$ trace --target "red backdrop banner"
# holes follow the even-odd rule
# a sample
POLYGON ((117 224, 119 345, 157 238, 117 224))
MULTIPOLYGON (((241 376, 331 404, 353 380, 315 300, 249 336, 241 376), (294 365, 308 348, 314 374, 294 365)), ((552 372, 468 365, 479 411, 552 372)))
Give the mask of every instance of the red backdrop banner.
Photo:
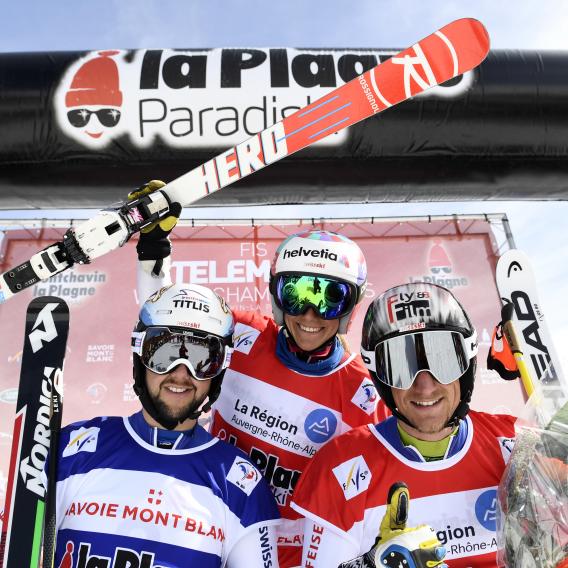
MULTIPOLYGON (((31 298, 41 295, 54 295, 65 299, 70 305, 70 331, 64 373, 65 388, 63 422, 67 423, 100 415, 127 415, 140 408, 132 388, 132 360, 130 352, 130 333, 136 321, 139 302, 136 292, 134 241, 87 266, 77 266, 20 294, 0 307, 0 497, 3 501, 8 467, 22 350, 26 307, 31 298)), ((468 311, 478 331, 480 342, 477 379, 473 405, 476 409, 517 414, 524 403, 519 383, 507 383, 484 367, 493 326, 499 321, 500 303, 494 276, 496 249, 490 223, 481 219, 439 221, 408 221, 329 223, 316 225, 348 235, 361 246, 368 263, 368 289, 353 321, 348 339, 353 349, 358 351, 363 317, 371 300, 390 286, 422 280, 441 284, 451 289, 468 311)), ((307 224, 265 225, 232 225, 220 226, 180 227, 175 230, 172 278, 179 282, 191 282, 211 286, 235 308, 258 310, 268 315, 271 311, 268 284, 271 258, 284 236, 306 228, 307 224)), ((61 239, 64 229, 40 231, 21 230, 6 232, 1 251, 0 272, 17 265, 54 240, 61 239)))

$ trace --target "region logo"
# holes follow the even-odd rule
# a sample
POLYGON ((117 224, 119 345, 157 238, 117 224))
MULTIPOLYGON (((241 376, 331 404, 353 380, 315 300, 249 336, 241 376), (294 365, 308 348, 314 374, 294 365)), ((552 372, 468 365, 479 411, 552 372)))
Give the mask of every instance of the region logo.
POLYGON ((345 499, 348 500, 366 491, 369 487, 372 475, 362 455, 360 455, 337 466, 332 470, 345 495, 345 499))
POLYGON ((89 344, 87 348, 86 361, 88 363, 112 363, 114 359, 115 345, 113 344, 89 344))
POLYGON ((304 424, 304 429, 307 436, 313 443, 323 443, 329 440, 334 434, 337 428, 337 417, 329 410, 321 408, 311 411, 306 418, 304 424))
POLYGON ((475 513, 478 521, 487 530, 494 532, 496 531, 497 499, 497 491, 494 489, 490 489, 480 494, 475 503, 475 513))
POLYGON ((137 401, 138 397, 134 391, 134 385, 131 383, 124 383, 123 386, 123 394, 122 399, 124 402, 128 402, 137 401))
POLYGON ((77 266, 68 271, 54 275, 48 281, 42 282, 38 282, 33 288, 33 297, 57 296, 73 303, 80 303, 93 297, 100 286, 106 283, 107 277, 106 273, 96 271, 87 271, 82 267, 77 266))
POLYGON ((442 239, 435 239, 431 247, 428 252, 427 265, 428 273, 418 276, 410 276, 409 282, 423 282, 440 285, 449 289, 468 286, 469 282, 467 278, 459 275, 455 273, 453 264, 448 253, 442 244, 442 239))

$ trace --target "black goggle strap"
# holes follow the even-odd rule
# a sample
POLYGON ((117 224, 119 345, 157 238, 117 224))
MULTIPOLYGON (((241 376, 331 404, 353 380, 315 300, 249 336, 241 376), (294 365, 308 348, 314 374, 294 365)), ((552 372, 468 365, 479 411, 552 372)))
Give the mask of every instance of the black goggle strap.
MULTIPOLYGON (((132 352, 142 357, 143 351, 143 347, 146 336, 146 331, 139 332, 133 331, 131 335, 131 344, 132 352)), ((229 366, 233 351, 232 347, 224 344, 221 339, 214 336, 220 341, 223 346, 223 361, 220 370, 220 372, 229 366)), ((185 364, 190 363, 192 373, 195 374, 195 371, 190 360, 181 358, 173 363, 172 367, 181 363, 185 364)))

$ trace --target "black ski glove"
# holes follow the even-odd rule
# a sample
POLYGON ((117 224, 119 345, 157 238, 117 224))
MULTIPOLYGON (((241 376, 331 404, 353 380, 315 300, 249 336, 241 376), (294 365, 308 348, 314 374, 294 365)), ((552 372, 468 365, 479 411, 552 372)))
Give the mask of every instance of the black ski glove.
MULTIPOLYGON (((171 203, 169 215, 149 225, 141 230, 137 246, 138 259, 141 261, 154 260, 155 264, 152 270, 152 274, 159 275, 161 270, 164 258, 168 257, 171 253, 171 244, 169 235, 177 223, 182 210, 181 204, 177 202, 171 203)), ((152 180, 143 185, 128 195, 128 199, 135 199, 154 192, 165 186, 165 182, 158 180, 152 180)))

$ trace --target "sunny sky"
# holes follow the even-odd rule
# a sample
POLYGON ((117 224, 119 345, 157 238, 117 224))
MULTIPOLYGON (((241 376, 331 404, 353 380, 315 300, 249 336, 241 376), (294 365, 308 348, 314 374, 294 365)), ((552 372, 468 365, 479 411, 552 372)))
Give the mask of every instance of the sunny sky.
MULTIPOLYGON (((92 3, 63 0, 49 3, 39 0, 29 0, 22 2, 3 2, 0 8, 3 30, 0 39, 0 50, 4 52, 29 51, 86 50, 109 48, 152 48, 255 47, 367 47, 384 48, 405 47, 454 19, 466 16, 479 18, 489 30, 493 49, 547 49, 568 50, 566 27, 568 4, 565 0, 472 1, 422 0, 389 1, 377 0, 292 0, 277 2, 249 0, 102 0, 92 3)), ((563 346, 568 340, 568 310, 563 299, 568 277, 568 265, 565 261, 568 241, 563 229, 568 212, 568 203, 459 202, 461 203, 379 204, 373 205, 329 208, 329 217, 507 212, 517 247, 526 251, 533 261, 540 288, 541 301, 559 353, 567 353, 563 346)), ((321 216, 321 206, 306 206, 300 216, 297 209, 271 207, 270 217, 321 216)), ((185 213, 194 217, 229 217, 228 213, 201 209, 185 213)), ((262 210, 255 209, 245 216, 264 217, 262 210)), ((564 355, 563 366, 568 371, 568 355, 564 355)), ((15 214, 0 211, 0 218, 15 214)))

